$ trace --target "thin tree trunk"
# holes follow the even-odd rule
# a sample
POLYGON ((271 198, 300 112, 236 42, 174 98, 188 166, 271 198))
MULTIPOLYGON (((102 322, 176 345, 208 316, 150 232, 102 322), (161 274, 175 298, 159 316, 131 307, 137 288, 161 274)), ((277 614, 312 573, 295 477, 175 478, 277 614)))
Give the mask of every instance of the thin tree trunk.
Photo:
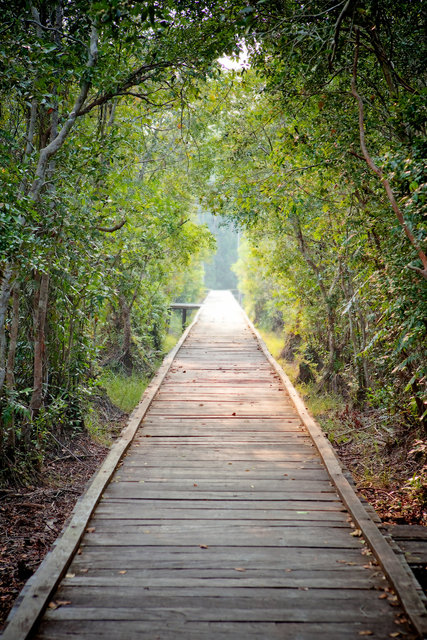
POLYGON ((329 359, 323 379, 329 386, 329 380, 332 380, 338 355, 336 340, 336 325, 335 310, 331 301, 331 297, 340 275, 340 262, 338 265, 337 273, 328 291, 323 283, 321 270, 314 260, 310 256, 304 236, 301 227, 299 219, 296 216, 293 222, 300 251, 304 259, 316 276, 321 296, 326 310, 327 328, 327 340, 329 359))
POLYGON ((66 380, 66 387, 68 391, 71 387, 71 382, 70 378, 71 374, 70 361, 71 352, 73 347, 74 331, 75 321, 75 317, 74 312, 70 319, 69 324, 69 331, 67 348, 66 348, 63 361, 63 365, 64 377, 66 380))
POLYGON ((357 70, 359 46, 359 32, 357 32, 357 37, 351 85, 351 92, 358 104, 359 118, 359 136, 361 149, 365 160, 370 169, 378 176, 385 190, 394 212, 404 232, 412 246, 416 251, 423 266, 422 268, 415 266, 408 265, 408 267, 420 274, 423 278, 427 280, 427 256, 405 221, 403 214, 398 205, 389 181, 385 177, 383 171, 374 163, 366 145, 364 119, 364 107, 363 102, 357 90, 357 70))
MULTIPOLYGON (((28 122, 26 138, 26 143, 23 160, 25 162, 31 154, 34 149, 33 143, 34 139, 37 118, 38 106, 38 101, 34 97, 31 103, 31 108, 28 122)), ((22 181, 20 190, 25 190, 25 183, 26 182, 22 181)))
POLYGON ((45 353, 45 331, 46 319, 49 295, 49 274, 43 273, 40 279, 40 284, 37 307, 35 310, 34 343, 34 361, 33 384, 33 391, 30 404, 31 413, 33 417, 37 416, 42 405, 43 399, 43 365, 45 353))
MULTIPOLYGON (((51 140, 47 146, 41 149, 35 173, 35 177, 28 194, 33 201, 38 201, 42 187, 45 183, 48 166, 49 161, 59 150, 63 145, 67 137, 74 125, 78 114, 85 102, 91 85, 90 74, 86 74, 88 79, 83 80, 81 85, 80 92, 75 101, 73 107, 58 134, 51 140)), ((98 42, 98 34, 95 26, 93 24, 91 34, 88 55, 87 69, 90 70, 96 65, 98 54, 97 44, 98 42)))
POLYGON ((358 401, 363 401, 368 385, 368 372, 366 358, 362 353, 366 345, 366 334, 363 316, 361 314, 359 306, 356 299, 350 275, 348 275, 348 282, 343 277, 341 287, 345 298, 351 306, 347 310, 349 325, 350 339, 352 344, 354 369, 358 383, 357 396, 358 401))
POLYGON ((131 375, 133 368, 133 362, 131 350, 132 337, 131 328, 131 310, 123 295, 119 297, 123 335, 123 349, 121 359, 127 373, 131 375))
POLYGON ((12 269, 10 265, 6 265, 3 274, 0 291, 0 393, 4 385, 6 372, 5 362, 6 364, 6 328, 5 323, 11 289, 12 269))
MULTIPOLYGON (((13 390, 15 386, 14 370, 19 328, 20 287, 17 279, 13 287, 12 298, 12 313, 10 330, 9 345, 6 372, 6 386, 9 391, 13 390)), ((8 456, 13 459, 16 445, 16 439, 14 425, 15 421, 13 411, 8 426, 6 448, 8 452, 8 456)))
POLYGON ((327 304, 327 320, 328 342, 329 361, 327 367, 331 376, 335 370, 337 357, 338 355, 336 343, 335 326, 336 323, 335 318, 335 314, 334 310, 329 302, 327 304))
POLYGON ((14 371, 19 327, 20 288, 18 281, 15 281, 12 294, 12 314, 10 331, 9 344, 6 372, 6 385, 9 390, 13 389, 15 385, 14 371))

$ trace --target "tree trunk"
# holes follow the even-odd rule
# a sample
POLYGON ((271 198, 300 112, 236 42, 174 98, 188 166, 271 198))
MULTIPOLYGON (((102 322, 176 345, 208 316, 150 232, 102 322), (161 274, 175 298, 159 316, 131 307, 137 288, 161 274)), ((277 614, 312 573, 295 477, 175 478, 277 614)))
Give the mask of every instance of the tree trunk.
MULTIPOLYGON (((29 198, 35 202, 39 200, 41 190, 45 184, 46 178, 46 174, 50 160, 59 150, 63 145, 75 123, 77 116, 85 102, 91 86, 90 75, 88 72, 87 78, 82 81, 79 94, 76 98, 73 107, 69 113, 60 131, 49 143, 49 144, 40 150, 39 156, 35 173, 35 177, 28 193, 29 198)), ((88 53, 87 70, 94 69, 98 56, 98 34, 94 23, 92 27, 88 53)))
MULTIPOLYGON (((13 301, 8 354, 6 370, 6 386, 9 391, 13 390, 15 386, 14 370, 15 364, 15 359, 19 327, 19 319, 20 287, 17 280, 13 287, 12 299, 13 301)), ((13 460, 16 443, 14 424, 14 415, 12 411, 9 423, 7 427, 7 441, 5 444, 8 457, 13 460)))
POLYGON ((325 307, 327 324, 328 363, 319 385, 320 387, 325 386, 332 391, 337 391, 339 386, 343 387, 343 385, 336 375, 336 363, 338 359, 338 352, 336 342, 335 328, 336 323, 335 310, 331 299, 335 288, 338 282, 341 271, 341 266, 339 261, 336 275, 328 290, 323 281, 323 274, 321 269, 312 258, 308 249, 306 240, 304 236, 298 216, 294 216, 292 223, 296 233, 296 237, 301 254, 308 265, 313 271, 316 276, 321 297, 325 307))
POLYGON ((374 162, 367 148, 365 135, 364 112, 364 107, 362 99, 357 90, 357 70, 359 47, 359 32, 356 30, 356 44, 351 85, 351 92, 356 100, 358 106, 359 120, 359 137, 361 149, 365 160, 370 169, 378 176, 385 190, 393 210, 400 224, 410 243, 417 253, 422 267, 406 265, 411 269, 417 272, 427 281, 427 256, 418 240, 414 235, 410 227, 407 225, 402 211, 398 205, 389 181, 385 177, 383 171, 374 162))
POLYGON ((6 370, 5 364, 6 358, 6 317, 11 289, 12 269, 10 265, 6 265, 3 274, 0 291, 0 393, 4 385, 6 370))
POLYGON ((366 347, 366 323, 354 291, 351 275, 348 273, 347 278, 343 278, 341 287, 343 294, 349 305, 348 311, 349 329, 353 352, 353 358, 354 368, 358 383, 357 396, 358 403, 363 403, 369 383, 369 373, 367 359, 362 353, 366 347))
POLYGON ((328 342, 329 360, 327 365, 332 373, 335 369, 335 364, 337 357, 336 339, 335 332, 335 314, 333 309, 329 303, 327 306, 327 320, 328 342))
POLYGON ((38 298, 34 320, 34 361, 33 384, 33 391, 30 404, 31 412, 33 417, 37 416, 42 405, 43 399, 43 367, 45 351, 45 330, 49 293, 49 274, 44 273, 40 276, 38 298))
POLYGON ((121 316, 123 336, 123 348, 121 360, 126 371, 129 375, 132 374, 133 368, 133 362, 131 350, 132 337, 131 328, 131 312, 130 307, 127 303, 123 295, 122 294, 119 298, 121 312, 121 316))
POLYGON ((9 390, 13 389, 15 385, 14 371, 19 325, 20 288, 18 281, 15 281, 12 296, 12 312, 8 354, 6 372, 6 385, 9 390))

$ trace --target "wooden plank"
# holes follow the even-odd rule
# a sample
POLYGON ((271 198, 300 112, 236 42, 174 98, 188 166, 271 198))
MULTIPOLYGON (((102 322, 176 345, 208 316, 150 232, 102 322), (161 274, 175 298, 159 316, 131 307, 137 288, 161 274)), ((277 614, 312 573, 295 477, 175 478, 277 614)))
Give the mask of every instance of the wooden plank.
POLYGON ((298 469, 287 467, 278 470, 252 469, 236 469, 233 464, 218 470, 210 468, 206 469, 202 467, 194 468, 183 467, 173 468, 169 466, 157 467, 127 465, 115 475, 115 480, 133 481, 148 480, 146 481, 183 480, 189 479, 194 482, 198 480, 221 482, 227 481, 230 477, 236 480, 252 479, 250 481, 261 481, 280 480, 284 477, 293 480, 325 481, 330 482, 324 469, 313 468, 303 469, 298 469))
MULTIPOLYGON (((223 501, 225 500, 238 502, 251 500, 258 501, 274 502, 274 496, 269 492, 262 492, 248 491, 244 492, 220 491, 213 492, 209 491, 196 491, 197 487, 192 491, 168 491, 167 494, 161 490, 155 491, 145 487, 142 493, 141 486, 136 483, 130 483, 125 487, 120 483, 114 483, 109 486, 104 495, 108 498, 125 498, 157 500, 178 500, 223 501)), ((340 502, 335 492, 325 493, 311 491, 294 493, 290 491, 287 497, 287 501, 291 502, 295 501, 302 502, 307 501, 330 502, 340 502)), ((283 501, 283 492, 277 492, 277 501, 283 501)))
POLYGON ((275 462, 252 459, 248 465, 247 461, 235 460, 231 462, 225 460, 195 460, 189 461, 176 459, 173 466, 161 457, 154 461, 149 461, 143 456, 136 454, 135 451, 129 451, 119 467, 118 473, 123 473, 124 463, 126 460, 126 468, 131 472, 138 469, 145 469, 152 474, 156 470, 162 472, 168 470, 172 474, 175 470, 178 474, 180 470, 194 470, 194 473, 198 473, 205 472, 210 474, 216 471, 220 474, 225 473, 231 473, 237 476, 251 472, 258 473, 275 474, 288 473, 292 471, 297 475, 299 471, 302 474, 313 472, 327 474, 317 455, 308 459, 295 459, 275 462))
POLYGON ((242 588, 307 589, 333 589, 337 590, 348 589, 370 589, 375 587, 375 579, 365 575, 367 571, 362 568, 348 572, 343 571, 293 572, 284 573, 280 572, 257 571, 240 568, 240 571, 227 571, 212 570, 208 572, 189 570, 176 570, 176 576, 156 574, 144 572, 137 575, 129 569, 124 573, 107 571, 77 575, 63 580, 63 586, 75 589, 80 587, 101 589, 110 587, 118 589, 129 588, 143 590, 147 588, 151 590, 163 588, 174 589, 205 590, 208 584, 209 588, 242 588))
POLYGON ((84 640, 98 640, 98 638, 106 638, 118 640, 153 640, 154 638, 164 640, 256 640, 265 639, 322 640, 341 640, 361 637, 361 633, 370 631, 376 640, 390 640, 390 634, 396 632, 396 626, 391 624, 385 626, 371 620, 368 625, 365 621, 360 622, 310 623, 248 622, 243 620, 236 623, 187 621, 177 614, 172 621, 166 619, 162 620, 160 615, 148 621, 140 620, 111 620, 102 628, 99 624, 99 609, 79 609, 82 620, 59 618, 60 608, 56 620, 54 611, 49 618, 49 623, 43 627, 39 638, 50 640, 68 640, 72 637, 84 640))
POLYGON ((190 416, 170 416, 166 418, 161 416, 157 416, 154 418, 147 418, 142 425, 145 428, 156 426, 161 427, 167 424, 175 427, 184 426, 203 426, 208 427, 213 430, 220 429, 252 429, 258 426, 260 430, 265 430, 282 429, 287 430, 288 425, 292 430, 296 424, 301 431, 303 427, 300 419, 294 417, 278 418, 253 416, 231 420, 230 417, 226 417, 205 416, 201 418, 198 416, 194 417, 190 416))
POLYGON ((298 424, 288 424, 278 427, 269 425, 257 427, 256 423, 250 426, 241 424, 236 421, 232 422, 228 426, 222 425, 216 427, 212 427, 207 423, 193 422, 193 424, 189 424, 167 421, 168 422, 155 425, 145 424, 137 439, 139 441, 146 437, 171 438, 191 437, 196 438, 203 437, 207 437, 211 440, 223 441, 223 438, 228 436, 232 438, 241 437, 256 440, 264 438, 271 440, 278 440, 283 444, 294 442, 297 437, 297 442, 301 442, 308 443, 307 435, 298 424))
MULTIPOLYGON (((194 479, 173 478, 173 480, 167 479, 158 479, 146 478, 140 481, 136 479, 128 480, 121 476, 113 480, 111 485, 120 484, 125 492, 135 488, 135 484, 144 484, 144 492, 163 492, 163 497, 167 497, 170 490, 176 493, 180 491, 196 493, 205 492, 248 492, 253 493, 257 492, 275 494, 281 494, 289 492, 295 493, 331 493, 336 496, 335 489, 331 489, 330 479, 324 480, 295 479, 289 476, 278 479, 269 479, 265 480, 252 478, 214 479, 199 478, 195 484, 194 479)), ((137 487, 137 491, 141 494, 141 487, 137 487)))
POLYGON ((171 571, 175 570, 192 569, 200 571, 211 568, 217 570, 227 568, 243 567, 248 569, 283 570, 309 570, 316 571, 367 566, 366 556, 361 555, 360 549, 311 548, 293 547, 269 547, 267 554, 261 540, 258 547, 243 548, 211 547, 208 554, 198 546, 191 547, 165 546, 151 548, 148 554, 142 555, 138 547, 122 548, 118 555, 116 547, 83 547, 73 561, 71 571, 77 573, 81 570, 89 573, 95 568, 116 570, 131 569, 150 569, 171 571))
POLYGON ((153 438, 152 445, 177 445, 213 446, 228 443, 232 444, 239 443, 250 444, 254 443, 273 444, 280 448, 287 449, 287 445, 301 445, 312 446, 306 434, 295 432, 289 434, 283 433, 273 433, 269 432, 253 433, 245 431, 235 432, 229 430, 222 433, 213 435, 207 432, 191 433, 183 432, 175 435, 167 434, 152 429, 142 432, 135 442, 140 442, 145 438, 153 438))
MULTIPOLYGON (((152 619, 156 613, 173 619, 178 614, 188 620, 209 621, 221 621, 330 622, 360 622, 362 615, 365 622, 376 621, 381 617, 387 618, 390 614, 390 604, 372 596, 376 593, 371 590, 354 589, 350 590, 303 589, 215 588, 206 587, 201 594, 200 589, 174 589, 162 588, 144 589, 125 587, 118 589, 114 586, 101 589, 94 587, 61 587, 58 593, 58 599, 71 602, 73 604, 60 607, 54 615, 63 619, 67 616, 81 617, 80 608, 90 606, 101 611, 93 614, 99 620, 120 619, 121 615, 129 620, 152 619)), ((51 618, 53 612, 48 612, 47 619, 51 618)))
POLYGON ((424 540, 399 540, 398 543, 399 547, 404 551, 408 561, 412 563, 416 562, 425 563, 427 562, 427 548, 426 544, 424 540))
POLYGON ((202 306, 200 304, 192 303, 170 303, 169 308, 174 310, 175 309, 181 310, 182 309, 193 310, 198 309, 202 306))
MULTIPOLYGON (((275 444, 261 443, 230 443, 225 447, 221 447, 222 443, 219 439, 217 444, 198 442, 191 446, 182 447, 183 455, 195 454, 199 455, 210 456, 224 460, 234 456, 237 459, 247 459, 247 455, 251 461, 255 455, 264 460, 278 460, 298 457, 301 459, 308 459, 310 454, 313 459, 317 457, 314 446, 305 442, 298 442, 287 444, 279 447, 275 444)), ((162 455, 164 453, 170 452, 173 448, 178 449, 182 446, 182 442, 172 443, 169 447, 167 442, 158 442, 154 443, 147 439, 135 443, 135 448, 142 444, 148 456, 151 453, 162 455)))
POLYGON ((157 528, 151 525, 140 529, 134 533, 128 533, 123 529, 119 532, 98 533, 95 529, 93 533, 86 535, 82 543, 83 546, 115 546, 118 550, 124 547, 147 547, 172 545, 177 546, 195 546, 206 545, 210 548, 215 546, 240 547, 246 547, 259 546, 260 541, 266 549, 270 547, 343 548, 350 549, 361 548, 361 541, 339 528, 323 527, 318 530, 304 527, 298 528, 285 527, 281 530, 277 526, 274 531, 270 529, 252 526, 246 530, 243 526, 234 528, 229 524, 223 532, 206 527, 202 531, 196 526, 193 531, 189 530, 187 521, 174 528, 157 528))
POLYGON ((205 508, 207 505, 200 503, 200 508, 189 508, 186 504, 175 507, 166 507, 145 505, 140 510, 137 504, 132 504, 132 510, 129 509, 129 505, 111 501, 104 501, 98 507, 96 513, 96 521, 107 519, 116 519, 124 522, 131 521, 148 521, 162 518, 171 520, 176 519, 180 521, 191 520, 203 521, 208 520, 219 520, 225 524, 232 520, 244 522, 261 520, 267 522, 284 521, 293 523, 297 526, 304 526, 306 522, 312 526, 315 522, 317 527, 329 522, 348 524, 346 514, 341 511, 307 511, 263 509, 238 509, 205 508))
MULTIPOLYGON (((140 531, 144 532, 148 528, 152 530, 160 525, 170 524, 177 520, 178 527, 185 526, 187 521, 199 527, 209 528, 211 522, 219 522, 218 527, 222 530, 225 526, 230 527, 233 523, 242 526, 248 526, 252 528, 256 526, 273 527, 283 526, 287 528, 322 527, 339 527, 349 530, 349 525, 344 518, 323 518, 323 512, 316 517, 312 514, 309 518, 302 519, 293 511, 293 519, 288 511, 288 518, 262 518, 262 512, 258 518, 252 518, 247 515, 242 517, 242 510, 239 518, 234 510, 228 512, 229 517, 218 517, 217 510, 210 510, 217 514, 213 517, 204 517, 203 512, 188 513, 186 509, 182 509, 171 514, 169 510, 162 510, 162 515, 156 517, 153 510, 151 517, 135 518, 127 518, 122 515, 120 518, 97 515, 92 519, 92 523, 98 533, 116 530, 136 533, 140 531), (116 523, 119 518, 121 523, 116 523)), ((206 512, 208 516, 210 511, 206 512)))
POLYGON ((396 540, 421 540, 427 542, 427 527, 420 525, 382 525, 391 536, 396 540))
POLYGON ((180 497, 173 499, 170 496, 162 498, 160 502, 155 502, 143 494, 137 498, 131 498, 127 496, 118 498, 106 496, 104 495, 100 504, 110 505, 115 505, 120 504, 132 511, 132 514, 144 513, 144 509, 152 507, 166 508, 205 509, 209 508, 215 510, 219 508, 225 510, 243 509, 249 512, 256 510, 260 510, 264 511, 274 509, 289 510, 306 512, 311 511, 336 511, 347 513, 340 500, 327 500, 323 501, 315 500, 297 500, 294 496, 290 495, 287 500, 279 497, 277 500, 266 499, 266 500, 253 499, 255 500, 237 499, 227 500, 222 497, 215 499, 206 500, 205 497, 194 496, 190 499, 183 501, 180 497))

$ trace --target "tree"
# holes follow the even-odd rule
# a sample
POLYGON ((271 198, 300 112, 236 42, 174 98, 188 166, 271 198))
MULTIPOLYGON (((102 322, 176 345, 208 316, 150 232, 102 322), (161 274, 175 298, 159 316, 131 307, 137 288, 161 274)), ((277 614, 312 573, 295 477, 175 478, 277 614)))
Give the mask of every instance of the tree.
MULTIPOLYGON (((7 171, 3 173, 4 186, 1 224, 4 228, 0 273, 0 386, 3 429, 2 456, 13 465, 20 447, 27 452, 35 442, 35 457, 41 456, 52 425, 72 429, 82 423, 83 384, 90 374, 98 345, 90 329, 102 334, 97 323, 113 290, 121 309, 124 360, 130 363, 132 336, 129 330, 131 309, 145 306, 141 283, 149 279, 152 300, 167 281, 166 269, 178 268, 188 262, 189 254, 208 244, 208 236, 180 218, 189 206, 172 210, 167 198, 160 197, 161 179, 138 198, 136 176, 120 182, 127 201, 120 206, 118 174, 142 152, 135 143, 128 154, 125 141, 114 124, 120 110, 137 103, 144 107, 135 110, 135 121, 148 123, 153 112, 160 123, 159 113, 185 101, 185 94, 193 92, 194 78, 208 74, 212 59, 235 41, 231 26, 235 10, 231 3, 220 9, 226 20, 220 34, 216 28, 217 9, 196 25, 201 9, 184 2, 161 4, 107 1, 88 5, 77 0, 69 2, 4 3, 1 57, 9 62, 8 72, 2 74, 0 89, 2 94, 1 131, 2 155, 7 161, 7 171), (138 211, 130 216, 129 207, 137 205, 138 211), (109 187, 116 192, 109 203, 109 187), (131 256, 138 256, 132 267, 131 256), (132 235, 131 228, 142 230, 132 235)), ((149 308, 160 318, 150 329, 157 348, 168 297, 149 308)), ((162 158, 152 172, 162 170, 162 158)), ((134 122, 134 136, 142 131, 134 122)))

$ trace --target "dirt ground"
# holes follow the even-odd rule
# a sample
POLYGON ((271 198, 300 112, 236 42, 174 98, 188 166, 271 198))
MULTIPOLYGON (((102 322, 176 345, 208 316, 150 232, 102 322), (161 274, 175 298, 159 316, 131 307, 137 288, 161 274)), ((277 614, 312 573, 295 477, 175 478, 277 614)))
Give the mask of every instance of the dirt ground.
POLYGON ((94 442, 87 436, 80 436, 48 461, 44 471, 45 479, 43 483, 23 488, 0 489, 0 630, 4 625, 6 618, 15 600, 28 578, 33 574, 60 533, 78 498, 83 493, 90 478, 100 465, 109 449, 94 442))
MULTIPOLYGON (((0 489, 0 630, 15 600, 26 581, 35 571, 61 531, 78 498, 83 492, 90 478, 100 465, 108 451, 107 447, 95 443, 86 435, 82 435, 57 453, 47 462, 44 472, 44 483, 22 488, 0 489)), ((392 523, 422 524, 427 525, 427 510, 422 487, 417 489, 417 484, 408 488, 406 478, 415 476, 421 464, 404 449, 388 447, 386 442, 380 452, 377 473, 366 473, 366 441, 350 438, 344 441, 333 443, 343 462, 352 473, 358 487, 385 522, 392 523), (400 469, 392 476, 384 477, 383 469, 400 469)))
MULTIPOLYGON (((379 411, 371 410, 360 412, 346 408, 334 416, 333 435, 329 429, 329 437, 344 466, 352 473, 357 488, 374 508, 384 523, 395 524, 427 525, 427 441, 413 433, 408 433, 402 426, 396 425, 388 430, 384 429, 384 421, 379 411)), ((323 424, 324 429, 328 433, 328 426, 323 424)))

